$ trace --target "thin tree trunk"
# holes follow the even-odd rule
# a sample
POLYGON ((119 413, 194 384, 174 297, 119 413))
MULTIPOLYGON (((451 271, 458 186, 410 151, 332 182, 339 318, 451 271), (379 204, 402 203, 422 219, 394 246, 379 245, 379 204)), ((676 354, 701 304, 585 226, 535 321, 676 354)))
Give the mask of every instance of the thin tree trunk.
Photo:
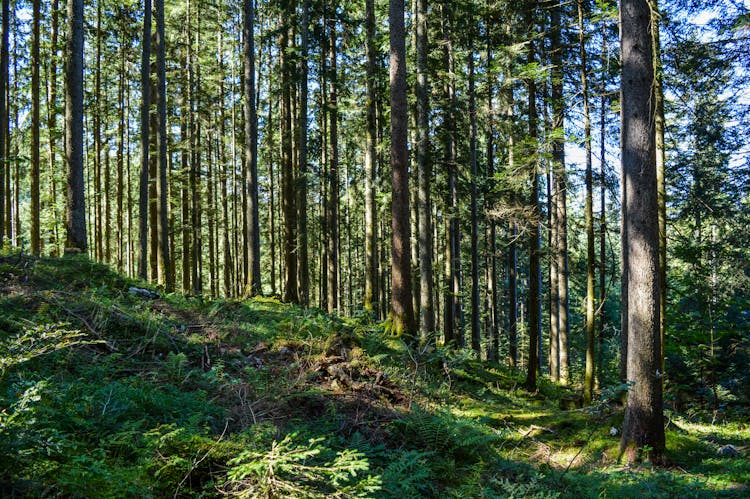
POLYGON ((30 179, 31 197, 30 207, 31 213, 31 222, 30 226, 31 232, 31 253, 35 256, 39 256, 41 252, 40 207, 40 136, 39 132, 40 124, 40 84, 39 79, 40 57, 40 21, 41 15, 40 0, 33 0, 32 5, 31 74, 31 165, 30 179))
POLYGON ((9 195, 9 191, 6 186, 6 182, 10 175, 9 174, 6 150, 7 143, 6 138, 9 127, 8 111, 6 107, 7 84, 9 73, 9 33, 10 19, 9 0, 2 0, 2 35, 0 39, 0 247, 4 246, 4 237, 6 233, 6 225, 10 218, 6 216, 6 205, 9 195))
POLYGON ((377 75, 375 39, 375 23, 374 0, 366 0, 366 53, 367 63, 366 90, 367 94, 366 111, 365 187, 365 290, 364 303, 365 309, 377 317, 378 311, 384 304, 380 302, 379 293, 377 235, 377 208, 375 199, 376 189, 377 139, 376 104, 377 97, 376 92, 377 75))
POLYGON ((308 137, 308 55, 309 21, 309 0, 303 0, 302 5, 301 28, 301 42, 299 64, 300 79, 299 84, 300 99, 299 120, 299 137, 298 154, 299 158, 298 175, 298 201, 297 205, 298 213, 298 273, 299 295, 300 303, 304 306, 310 306, 310 280, 308 238, 307 196, 308 184, 308 149, 307 145, 308 137))
POLYGON ((280 36, 282 87, 282 185, 282 200, 284 219, 284 242, 283 246, 284 258, 284 301, 298 304, 296 240, 297 218, 295 185, 293 159, 293 136, 291 93, 292 79, 290 55, 287 51, 289 44, 289 5, 285 3, 285 8, 280 23, 282 27, 280 36))
POLYGON ((148 197, 149 177, 149 150, 150 136, 149 132, 150 94, 151 87, 150 82, 151 7, 151 0, 144 0, 144 15, 142 45, 141 72, 141 136, 140 147, 141 165, 139 183, 139 251, 138 276, 143 280, 147 279, 148 265, 148 215, 149 201, 148 197))
MULTIPOLYGON (((533 220, 529 235, 529 273, 528 306, 529 354, 527 367, 526 388, 530 391, 536 390, 537 383, 538 357, 538 351, 540 338, 539 313, 541 300, 540 277, 540 225, 538 220, 533 220)), ((529 78, 527 82, 529 97, 528 106, 529 118, 530 162, 530 187, 529 204, 536 218, 539 213, 539 177, 537 169, 537 140, 538 136, 537 123, 536 94, 537 90, 534 78, 529 78)), ((527 62, 533 65, 536 61, 535 42, 531 40, 528 47, 527 62)), ((530 2, 527 6, 526 19, 526 24, 531 33, 533 25, 533 13, 530 2)))
MULTIPOLYGON (((58 0, 53 0, 50 9, 51 13, 50 54, 47 93, 47 128, 48 132, 49 156, 50 207, 52 214, 52 232, 50 240, 54 247, 50 254, 59 256, 59 215, 57 207, 57 173, 56 138, 57 132, 56 128, 57 108, 57 62, 59 15, 59 7, 58 0)), ((2 164, 0 160, 0 246, 2 246, 2 236, 3 216, 1 208, 3 204, 3 180, 2 164)), ((3 155, 2 139, 0 137, 0 159, 3 155)), ((4 94, 0 88, 0 96, 4 94)))
POLYGON ((419 230, 420 308, 420 328, 423 343, 427 341, 435 330, 433 256, 432 206, 431 208, 430 190, 432 178, 432 167, 430 153, 429 130, 429 97, 430 89, 428 77, 428 54, 429 48, 427 18, 427 0, 417 0, 416 44, 417 48, 417 150, 419 230))
POLYGON ((390 76, 391 136, 392 198, 392 296, 391 300, 393 327, 397 333, 412 341, 417 330, 413 307, 410 255, 409 190, 407 136, 408 128, 404 12, 404 0, 389 0, 390 76))
POLYGON ((247 231, 249 250, 247 266, 248 270, 247 284, 249 294, 257 295, 262 293, 260 267, 260 239, 257 158, 257 117, 255 97, 255 81, 254 4, 253 0, 244 0, 244 17, 243 28, 244 50, 244 86, 245 108, 245 167, 249 176, 247 185, 248 195, 247 214, 248 218, 247 231))
POLYGON ((585 26, 582 0, 578 0, 577 6, 579 29, 579 53, 581 64, 580 75, 583 98, 585 162, 586 167, 585 174, 586 193, 585 204, 585 215, 587 247, 586 312, 586 355, 583 394, 585 404, 591 403, 593 397, 595 364, 595 250, 593 208, 593 181, 591 135, 591 125, 589 103, 587 54, 585 44, 585 26))
POLYGON ((665 157, 665 126, 664 105, 663 72, 661 58, 660 28, 658 4, 658 0, 651 0, 652 18, 651 30, 653 42, 653 61, 655 76, 654 82, 655 116, 656 179, 657 188, 659 238, 659 280, 660 292, 659 299, 660 325, 659 323, 661 354, 661 372, 665 373, 666 345, 666 314, 667 292, 667 243, 666 208, 665 157))
POLYGON ((125 161, 124 157, 125 139, 125 128, 126 124, 125 119, 126 108, 125 99, 125 78, 127 77, 126 70, 125 31, 123 30, 120 41, 121 45, 120 56, 120 72, 118 80, 118 137, 117 160, 117 177, 116 202, 117 206, 116 217, 117 265, 118 272, 124 272, 124 253, 127 249, 126 244, 124 217, 123 207, 124 203, 124 179, 125 161))
POLYGON ((338 139, 338 108, 337 37, 335 14, 330 14, 328 21, 329 36, 328 40, 329 60, 329 113, 329 147, 330 151, 328 155, 329 165, 328 180, 329 184, 328 191, 327 220, 328 232, 327 271, 328 311, 333 312, 339 308, 340 255, 339 232, 339 162, 338 139))
POLYGON ((480 316, 479 272, 478 221, 478 198, 477 185, 479 174, 478 170, 477 149, 476 104, 475 92, 474 57, 473 34, 470 34, 468 73, 469 120, 470 134, 469 160, 471 172, 471 267, 472 281, 471 294, 472 310, 471 333, 471 346, 474 351, 481 355, 480 316))

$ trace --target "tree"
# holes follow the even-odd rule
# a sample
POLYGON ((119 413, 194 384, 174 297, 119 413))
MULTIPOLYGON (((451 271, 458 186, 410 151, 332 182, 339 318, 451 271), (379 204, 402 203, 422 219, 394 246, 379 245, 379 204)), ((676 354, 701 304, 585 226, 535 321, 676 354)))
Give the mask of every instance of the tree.
POLYGON ((429 94, 430 90, 427 70, 428 54, 427 0, 417 0, 416 44, 417 48, 417 158, 418 184, 418 216, 420 287, 420 328, 422 338, 425 342, 435 328, 433 260, 433 249, 432 210, 430 194, 430 186, 432 179, 429 134, 429 94))
POLYGON ((391 138, 392 198, 392 296, 391 298, 393 330, 411 340, 417 329, 413 306, 410 254, 409 193, 407 135, 408 120, 407 114, 405 30, 404 21, 404 0, 390 0, 389 5, 390 75, 391 138))
POLYGON ((626 255, 627 295, 627 320, 624 332, 627 338, 627 381, 633 384, 628 391, 621 444, 621 449, 628 452, 628 460, 635 461, 643 450, 654 463, 660 461, 665 445, 661 372, 661 354, 659 328, 659 241, 654 122, 655 118, 655 102, 653 98, 654 73, 651 32, 651 11, 647 0, 621 0, 621 56, 622 60, 621 113, 622 127, 621 154, 625 199, 623 218, 626 245, 622 249, 626 255))
POLYGON ((579 0, 577 5, 579 28, 579 52, 581 68, 580 75, 583 102, 585 165, 586 163, 585 180, 586 187, 585 208, 587 251, 586 267, 587 271, 586 288, 586 356, 583 395, 585 403, 590 403, 593 397, 595 362, 595 263, 593 201, 593 179, 591 133, 591 125, 589 101, 587 56, 585 42, 585 33, 583 0, 579 0))
POLYGON ((375 198, 376 185, 377 139, 377 131, 376 108, 377 103, 376 86, 377 70, 375 40, 375 17, 374 0, 366 0, 365 15, 366 37, 366 91, 367 95, 366 110, 365 182, 365 283, 364 308, 377 316, 378 309, 385 304, 376 305, 379 300, 378 279, 377 224, 377 208, 375 198))
POLYGON ((244 0, 243 18, 244 62, 245 158, 245 168, 249 175, 248 185, 242 187, 248 189, 248 208, 247 215, 249 219, 247 226, 247 235, 248 239, 245 244, 250 246, 248 262, 248 292, 252 295, 261 294, 260 251, 260 232, 258 190, 257 155, 257 117, 255 99, 254 11, 254 0, 244 0))
POLYGON ((150 100, 150 63, 151 41, 151 19, 152 11, 151 0, 144 0, 144 13, 142 43, 141 66, 141 124, 140 153, 141 164, 139 179, 139 245, 138 276, 142 279, 147 279, 148 255, 148 196, 149 174, 149 154, 150 130, 149 126, 150 100))
POLYGON ((0 41, 0 249, 3 245, 5 232, 5 227, 7 223, 5 209, 8 193, 6 190, 6 180, 9 176, 7 156, 6 155, 6 133, 8 128, 9 116, 8 110, 6 107, 6 97, 9 68, 9 37, 10 21, 9 0, 2 0, 2 35, 0 41))
POLYGON ((83 146, 83 44, 84 40, 83 25, 83 0, 68 0, 68 40, 66 50, 66 147, 67 171, 66 250, 75 249, 81 252, 87 252, 86 212, 85 208, 83 146))
POLYGON ((158 175, 156 180, 158 204, 159 260, 161 277, 168 293, 174 289, 174 276, 171 271, 168 221, 167 204, 167 141, 166 86, 165 38, 164 15, 164 0, 155 0, 156 19, 157 67, 157 120, 158 124, 157 137, 157 151, 158 175))
POLYGON ((299 63, 299 114, 298 179, 298 200, 297 204, 298 214, 298 275, 299 295, 300 303, 304 306, 309 306, 310 279, 308 241, 307 199, 308 173, 308 62, 309 16, 309 0, 303 0, 301 10, 301 41, 299 63))
POLYGON ((41 62, 40 57, 40 32, 41 12, 39 0, 32 0, 32 12, 31 82, 32 106, 31 112, 32 130, 31 157, 31 222, 30 226, 31 232, 31 251, 33 255, 39 256, 41 252, 40 207, 40 137, 39 133, 40 123, 40 87, 39 74, 41 62))
MULTIPOLYGON (((536 390, 536 383, 539 357, 538 353, 541 335, 540 324, 541 285, 540 268, 540 223, 538 219, 539 205, 539 180, 537 158, 537 142, 538 138, 536 98, 537 88, 534 76, 529 76, 526 81, 528 92, 528 124, 529 156, 530 184, 529 205, 533 213, 531 223, 528 242, 529 252, 528 324, 529 332, 529 350, 526 383, 526 388, 530 391, 536 390)), ((529 41, 527 56, 527 63, 532 67, 536 62, 535 43, 533 39, 529 41)), ((532 7, 533 0, 526 5, 526 25, 530 33, 534 30, 532 7)))

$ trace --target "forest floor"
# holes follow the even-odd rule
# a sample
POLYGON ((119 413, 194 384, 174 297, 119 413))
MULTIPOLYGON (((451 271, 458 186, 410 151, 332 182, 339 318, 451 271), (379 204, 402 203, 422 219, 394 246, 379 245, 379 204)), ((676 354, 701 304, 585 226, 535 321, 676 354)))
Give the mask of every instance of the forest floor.
POLYGON ((225 494, 264 497, 742 497, 750 496, 750 459, 746 450, 724 457, 717 452, 723 445, 750 446, 750 421, 705 421, 667 412, 667 467, 629 466, 619 461, 619 431, 623 408, 604 397, 594 406, 563 411, 573 392, 543 380, 536 394, 523 391, 521 374, 472 358, 471 352, 433 348, 412 349, 366 318, 346 319, 261 298, 245 301, 166 295, 84 258, 44 259, 0 255, 0 495, 7 497, 211 497, 225 494))

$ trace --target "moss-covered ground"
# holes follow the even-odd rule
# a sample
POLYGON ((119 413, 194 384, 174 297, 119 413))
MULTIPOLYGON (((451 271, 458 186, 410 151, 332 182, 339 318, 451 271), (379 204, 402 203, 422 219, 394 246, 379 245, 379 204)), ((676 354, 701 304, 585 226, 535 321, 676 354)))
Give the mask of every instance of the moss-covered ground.
POLYGON ((472 358, 471 353, 432 347, 410 348, 372 321, 346 319, 279 303, 273 299, 216 300, 172 294, 147 297, 129 292, 131 286, 158 291, 83 258, 37 259, 8 255, 0 257, 0 493, 9 497, 212 497, 224 494, 257 497, 750 497, 750 461, 744 449, 735 456, 719 456, 717 449, 729 443, 739 449, 750 444, 748 420, 706 421, 668 412, 666 467, 626 466, 619 458, 619 440, 623 408, 605 397, 591 408, 560 410, 560 402, 573 393, 543 380, 536 394, 522 390, 522 374, 472 358))

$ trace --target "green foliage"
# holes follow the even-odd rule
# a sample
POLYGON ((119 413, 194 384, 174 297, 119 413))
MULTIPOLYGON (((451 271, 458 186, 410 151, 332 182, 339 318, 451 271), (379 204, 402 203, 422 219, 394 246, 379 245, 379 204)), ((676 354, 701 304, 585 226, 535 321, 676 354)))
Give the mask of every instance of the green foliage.
POLYGON ((446 411, 427 412, 417 406, 413 406, 411 411, 401 419, 394 421, 393 426, 403 440, 415 448, 428 450, 441 455, 451 456, 459 462, 474 462, 492 453, 492 444, 499 443, 499 437, 488 428, 482 426, 474 421, 461 419, 446 411))
POLYGON ((228 490, 241 497, 370 497, 372 493, 380 490, 380 478, 369 474, 369 462, 361 451, 346 449, 336 452, 322 445, 324 438, 313 438, 305 442, 299 442, 297 433, 291 433, 279 442, 275 440, 267 452, 246 451, 228 462, 232 466, 228 473, 228 490))
MULTIPOLYGON (((479 361, 470 350, 455 351, 430 345, 412 347, 383 333, 384 327, 291 307, 266 299, 213 301, 171 296, 149 302, 123 292, 124 279, 84 259, 74 258, 55 263, 39 260, 24 291, 0 298, 0 343, 4 374, 0 383, 0 496, 211 497, 224 493, 254 497, 529 497, 731 496, 748 474, 747 461, 716 456, 717 445, 749 445, 750 437, 740 422, 719 426, 697 426, 684 418, 667 429, 669 458, 683 469, 628 471, 608 467, 619 450, 619 437, 608 432, 621 424, 622 412, 611 402, 626 385, 603 390, 602 403, 586 411, 557 411, 558 399, 567 392, 551 383, 542 383, 536 395, 513 389, 523 380, 518 373, 479 361), (400 399, 369 390, 375 375, 358 380, 358 389, 342 385, 332 390, 327 366, 333 359, 345 372, 374 372, 400 399), (76 290, 60 285, 58 275, 75 281, 76 290)), ((717 387, 723 401, 735 396, 734 418, 742 406, 739 389, 717 387)))

